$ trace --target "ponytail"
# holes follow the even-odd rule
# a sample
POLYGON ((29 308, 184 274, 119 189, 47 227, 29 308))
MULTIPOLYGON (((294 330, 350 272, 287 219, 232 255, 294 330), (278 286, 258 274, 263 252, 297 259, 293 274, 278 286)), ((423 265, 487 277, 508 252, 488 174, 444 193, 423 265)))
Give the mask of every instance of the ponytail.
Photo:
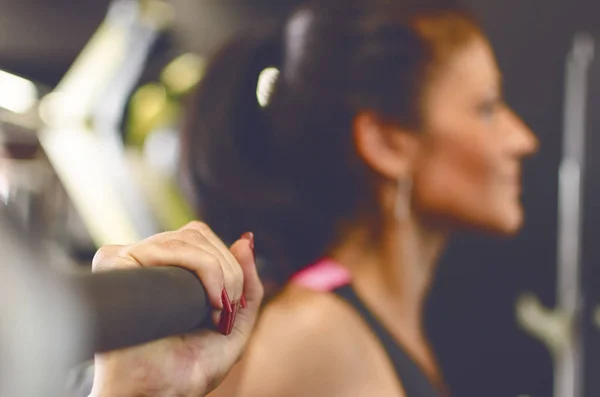
POLYGON ((282 27, 276 26, 256 32, 250 32, 235 37, 219 49, 211 58, 199 87, 192 97, 185 124, 183 153, 200 218, 207 222, 224 241, 233 242, 242 232, 253 231, 257 242, 257 255, 268 258, 267 262, 283 260, 283 251, 278 238, 272 236, 279 234, 279 228, 272 225, 279 220, 273 209, 289 203, 293 188, 286 179, 285 172, 278 166, 277 151, 272 144, 273 132, 266 111, 257 98, 257 85, 261 72, 270 67, 280 70, 283 56, 282 27))
MULTIPOLYGON (((217 156, 231 162, 229 166, 216 169, 197 168, 200 173, 199 177, 205 180, 214 179, 214 172, 234 166, 245 166, 248 159, 237 157, 238 153, 248 153, 248 150, 240 150, 242 145, 257 146, 257 139, 261 144, 268 140, 266 130, 268 126, 256 95, 258 78, 261 72, 268 67, 280 67, 282 52, 280 29, 262 29, 261 31, 237 36, 224 45, 212 58, 193 100, 192 117, 196 122, 192 127, 190 142, 195 151, 210 148, 210 152, 202 153, 204 158, 191 158, 193 168, 196 161, 198 165, 214 163, 206 158, 217 156)), ((263 147, 259 152, 266 153, 263 147)))

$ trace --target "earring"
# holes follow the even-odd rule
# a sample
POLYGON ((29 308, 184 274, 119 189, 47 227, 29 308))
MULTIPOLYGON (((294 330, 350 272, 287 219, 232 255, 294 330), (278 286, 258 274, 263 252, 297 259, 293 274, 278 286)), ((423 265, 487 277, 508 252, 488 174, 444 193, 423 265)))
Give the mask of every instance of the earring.
POLYGON ((410 201, 412 186, 412 180, 408 178, 402 178, 402 177, 398 179, 396 192, 395 207, 395 216, 398 221, 405 220, 409 216, 410 210, 410 201))

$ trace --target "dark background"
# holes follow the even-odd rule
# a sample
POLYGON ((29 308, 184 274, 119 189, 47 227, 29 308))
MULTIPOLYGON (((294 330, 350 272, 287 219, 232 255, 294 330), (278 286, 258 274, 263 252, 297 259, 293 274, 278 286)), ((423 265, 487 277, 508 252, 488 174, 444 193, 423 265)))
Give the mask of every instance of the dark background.
MULTIPOLYGON (((546 305, 553 306, 555 301, 557 175, 561 149, 564 73, 564 62, 575 31, 586 30, 599 33, 600 7, 591 0, 470 0, 472 5, 481 18, 495 48, 506 81, 505 90, 508 101, 538 135, 542 144, 541 152, 527 164, 524 177, 524 202, 527 213, 527 225, 515 240, 503 241, 473 236, 457 236, 442 261, 429 307, 429 330, 455 396, 514 397, 520 395, 547 397, 552 396, 552 361, 544 346, 521 332, 515 322, 514 300, 524 291, 534 291, 546 305)), ((56 84, 103 18, 108 4, 107 0, 25 0, 13 1, 3 0, 0 4, 0 67, 50 85, 56 84)), ((209 50, 234 31, 247 24, 258 24, 266 19, 284 14, 296 1, 173 0, 178 17, 178 30, 170 39, 178 45, 202 53, 209 50)), ((599 276, 593 265, 600 257, 600 245, 595 243, 595 235, 600 229, 600 167, 593 155, 600 142, 593 132, 600 119, 591 111, 590 119, 586 197, 584 263, 586 311, 586 396, 600 396, 600 342, 598 330, 591 325, 589 311, 595 307, 600 297, 599 276)), ((600 62, 596 62, 592 76, 591 109, 600 104, 600 62)))

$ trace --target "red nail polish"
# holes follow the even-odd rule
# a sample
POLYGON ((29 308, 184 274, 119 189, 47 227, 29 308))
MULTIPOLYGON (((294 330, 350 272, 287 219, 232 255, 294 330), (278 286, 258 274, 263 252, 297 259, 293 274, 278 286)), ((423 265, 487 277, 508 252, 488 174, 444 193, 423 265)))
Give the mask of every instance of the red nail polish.
POLYGON ((234 327, 235 323, 236 316, 239 308, 239 303, 237 303, 233 305, 233 312, 231 316, 230 317, 227 333, 228 336, 232 331, 234 327))
POLYGON ((254 234, 251 232, 246 232, 240 237, 249 241, 249 244, 252 251, 254 251, 255 246, 254 243, 254 234))
POLYGON ((230 334, 233 329, 238 308, 238 304, 234 304, 232 312, 228 312, 222 311, 219 321, 218 330, 220 333, 226 336, 230 334))
POLYGON ((247 308, 247 303, 246 299, 244 295, 242 295, 240 302, 241 307, 243 308, 247 308))
POLYGON ((218 327, 218 331, 222 334, 224 335, 228 335, 230 331, 229 330, 229 324, 231 320, 232 313, 226 312, 227 311, 222 311, 220 315, 218 327))
POLYGON ((225 312, 231 313, 233 310, 231 302, 229 297, 225 288, 223 288, 222 293, 222 301, 224 309, 225 312))

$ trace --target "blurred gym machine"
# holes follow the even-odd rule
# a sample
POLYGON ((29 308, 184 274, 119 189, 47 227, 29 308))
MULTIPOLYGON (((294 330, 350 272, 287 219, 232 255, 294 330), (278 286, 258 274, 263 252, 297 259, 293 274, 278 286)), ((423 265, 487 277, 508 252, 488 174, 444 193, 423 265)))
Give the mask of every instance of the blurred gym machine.
POLYGON ((61 262, 63 258, 55 257, 43 240, 33 237, 14 211, 9 211, 5 204, 0 203, 0 251, 2 255, 0 285, 0 395, 15 397, 64 397, 81 395, 65 390, 66 379, 72 365, 89 344, 87 327, 89 323, 86 312, 74 290, 66 287, 47 266, 54 261, 61 262))
POLYGON ((0 202, 8 207, 9 211, 14 213, 28 232, 47 236, 64 248, 88 244, 87 235, 70 203, 66 194, 40 146, 38 136, 40 122, 37 112, 38 101, 44 94, 50 92, 48 88, 7 72, 0 71, 0 202))
MULTIPOLYGON (((149 162, 138 145, 128 145, 128 138, 123 133, 124 118, 132 95, 142 75, 152 48, 172 23, 172 10, 166 2, 153 0, 118 0, 111 4, 106 18, 73 65, 56 88, 42 99, 39 109, 44 126, 38 136, 46 154, 81 218, 95 246, 131 243, 163 230, 178 226, 192 218, 192 212, 183 198, 171 172, 149 162)), ((166 137, 171 149, 167 157, 172 160, 178 157, 176 131, 166 137)), ((164 139, 159 145, 158 156, 165 154, 169 146, 164 139)))
MULTIPOLYGON (((87 364, 72 370, 70 379, 63 378, 72 363, 69 351, 75 354, 89 332, 81 329, 65 329, 65 321, 81 311, 74 299, 44 276, 49 267, 59 266, 66 270, 76 269, 71 257, 74 247, 92 254, 99 245, 114 243, 127 244, 164 229, 173 229, 192 219, 193 213, 183 196, 175 177, 176 160, 178 156, 178 124, 181 98, 201 79, 202 59, 189 53, 173 59, 160 74, 160 81, 139 86, 153 48, 172 22, 172 11, 169 5, 160 1, 119 0, 112 3, 104 21, 59 85, 53 91, 22 78, 0 71, 0 162, 0 239, 3 277, 0 281, 2 323, 0 396, 28 397, 46 395, 87 395, 92 379, 92 368, 87 364), (37 332, 55 335, 54 346, 38 346, 43 339, 37 332), (42 314, 35 311, 41 301, 57 302, 42 314), (44 258, 38 256, 43 242, 44 258), (27 324, 26 330, 13 324, 27 324), (24 305, 13 305, 15 298, 24 305)), ((73 319, 73 323, 82 323, 82 319, 73 319)), ((89 256, 83 263, 89 266, 89 256)))

